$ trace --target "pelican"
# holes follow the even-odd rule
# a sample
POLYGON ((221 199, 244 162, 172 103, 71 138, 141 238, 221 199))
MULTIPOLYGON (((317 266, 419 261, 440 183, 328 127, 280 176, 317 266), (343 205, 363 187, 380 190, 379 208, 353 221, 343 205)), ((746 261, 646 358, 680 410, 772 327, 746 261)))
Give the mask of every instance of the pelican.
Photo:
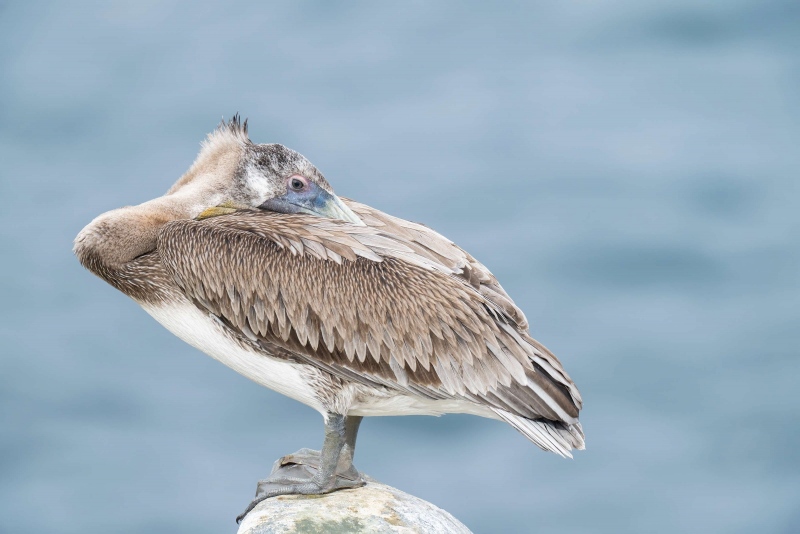
POLYGON ((357 433, 363 416, 463 413, 505 421, 540 448, 567 457, 585 446, 579 417, 581 395, 557 358, 530 335, 525 316, 486 267, 445 237, 423 225, 400 219, 358 202, 338 197, 320 171, 300 154, 279 144, 255 144, 248 138, 247 123, 237 116, 208 135, 190 169, 162 196, 139 205, 112 210, 95 218, 75 239, 74 252, 84 267, 140 304, 144 310, 179 338, 261 385, 306 404, 322 414, 325 428, 321 451, 303 449, 277 460, 269 477, 258 482, 256 496, 238 520, 264 499, 285 494, 321 494, 366 483, 353 464, 357 433))

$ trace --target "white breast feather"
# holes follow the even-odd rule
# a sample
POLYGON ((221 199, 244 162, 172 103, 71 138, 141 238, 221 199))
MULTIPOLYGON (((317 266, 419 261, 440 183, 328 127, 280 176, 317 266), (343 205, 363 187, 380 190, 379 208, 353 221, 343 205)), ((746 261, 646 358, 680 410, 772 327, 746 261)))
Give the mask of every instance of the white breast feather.
POLYGON ((162 305, 141 305, 147 312, 171 332, 187 343, 204 352, 237 372, 261 385, 308 405, 324 414, 324 409, 297 364, 282 361, 243 347, 231 339, 216 320, 187 301, 162 305))
MULTIPOLYGON (((243 347, 228 336, 221 324, 206 312, 202 311, 188 301, 160 305, 142 304, 143 309, 179 338, 248 378, 263 386, 310 406, 325 416, 326 411, 308 380, 308 373, 301 372, 302 364, 289 363, 243 347)), ((434 400, 387 390, 373 391, 366 387, 356 387, 362 394, 356 395, 351 387, 342 392, 342 398, 335 404, 346 413, 365 416, 420 415, 441 415, 445 413, 466 413, 484 417, 498 418, 492 411, 481 405, 462 399, 434 400)))

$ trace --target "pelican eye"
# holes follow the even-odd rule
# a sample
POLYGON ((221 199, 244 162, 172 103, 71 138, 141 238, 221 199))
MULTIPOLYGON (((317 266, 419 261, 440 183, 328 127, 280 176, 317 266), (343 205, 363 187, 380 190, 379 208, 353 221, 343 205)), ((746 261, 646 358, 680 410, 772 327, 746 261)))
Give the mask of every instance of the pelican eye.
POLYGON ((305 188, 306 184, 304 180, 299 177, 292 177, 289 181, 289 185, 292 190, 297 192, 301 191, 305 188))

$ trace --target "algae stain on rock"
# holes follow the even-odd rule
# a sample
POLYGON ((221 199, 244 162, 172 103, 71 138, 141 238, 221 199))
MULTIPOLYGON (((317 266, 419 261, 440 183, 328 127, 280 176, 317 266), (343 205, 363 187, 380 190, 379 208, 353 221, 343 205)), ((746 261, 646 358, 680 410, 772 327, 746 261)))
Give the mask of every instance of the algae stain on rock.
POLYGON ((371 532, 366 529, 359 519, 355 518, 345 518, 341 520, 319 520, 308 518, 303 518, 296 522, 292 533, 301 534, 354 534, 371 532))

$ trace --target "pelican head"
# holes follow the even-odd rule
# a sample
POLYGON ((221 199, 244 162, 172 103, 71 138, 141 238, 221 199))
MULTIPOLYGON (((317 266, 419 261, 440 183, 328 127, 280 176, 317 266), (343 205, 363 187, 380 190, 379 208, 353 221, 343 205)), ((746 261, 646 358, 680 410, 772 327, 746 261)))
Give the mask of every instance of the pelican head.
POLYGON ((234 211, 238 209, 258 209, 289 214, 303 213, 331 219, 336 219, 358 225, 364 225, 357 215, 336 195, 328 182, 316 167, 302 155, 280 144, 255 144, 250 141, 247 132, 247 121, 241 122, 237 114, 229 123, 223 123, 206 139, 196 161, 190 169, 170 190, 167 194, 179 193, 186 189, 204 188, 206 192, 204 205, 197 216, 201 219, 234 211))

